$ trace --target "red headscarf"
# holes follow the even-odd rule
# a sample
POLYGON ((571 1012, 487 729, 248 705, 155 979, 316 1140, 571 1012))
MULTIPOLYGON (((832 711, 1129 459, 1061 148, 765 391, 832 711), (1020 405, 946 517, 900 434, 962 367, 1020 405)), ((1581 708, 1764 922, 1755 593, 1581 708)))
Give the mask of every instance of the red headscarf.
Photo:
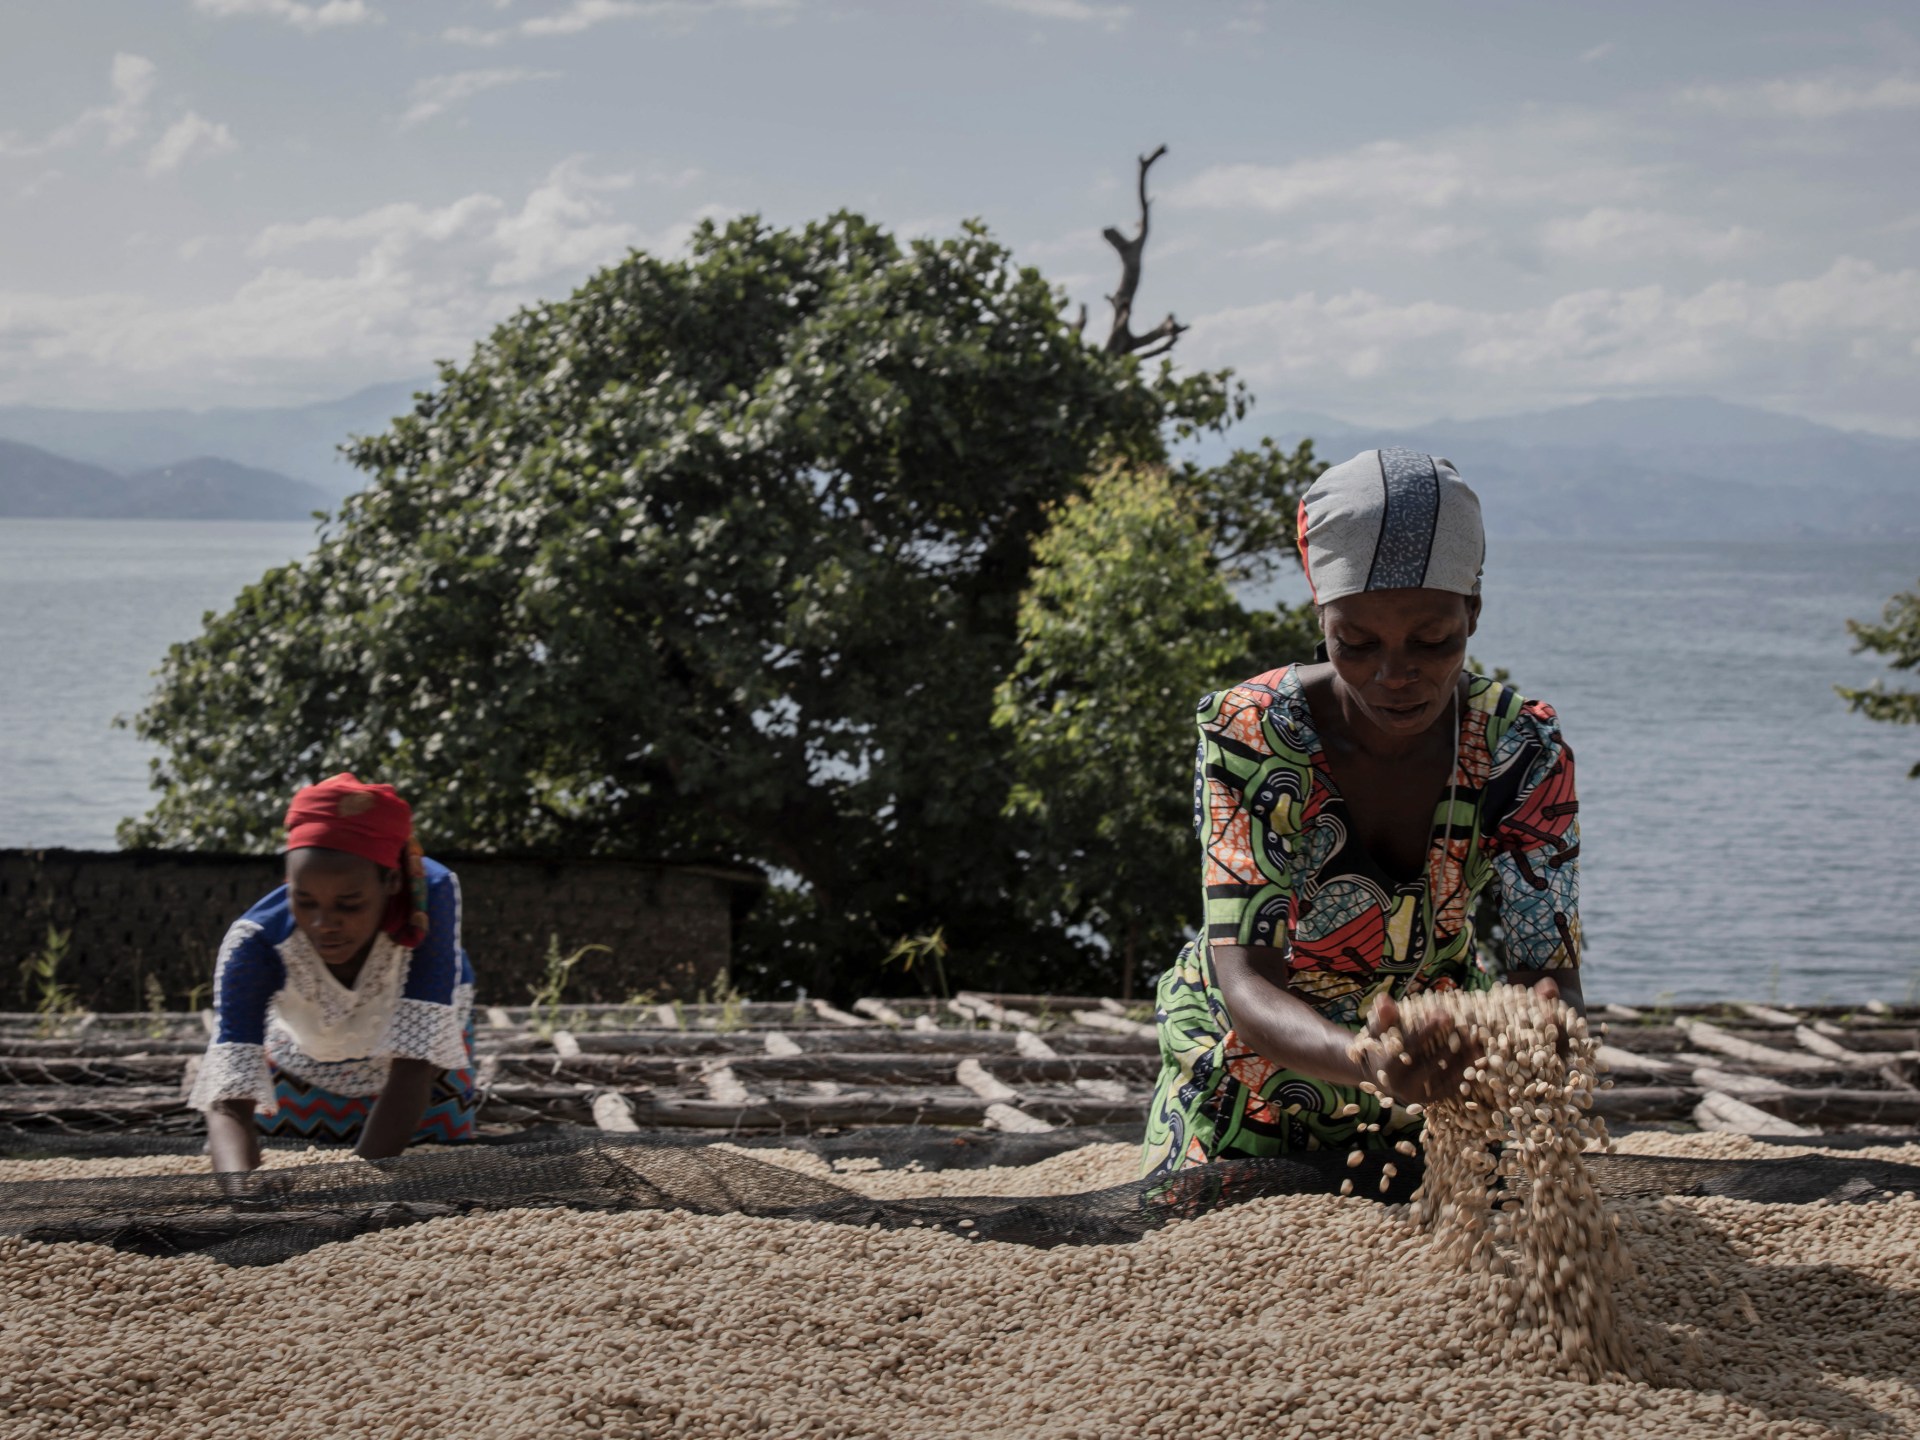
POLYGON ((420 847, 413 836, 411 809, 390 785, 360 783, 352 774, 343 772, 297 792, 286 813, 287 849, 324 848, 356 855, 384 868, 400 871, 410 882, 391 899, 381 927, 405 948, 417 947, 427 934, 426 887, 420 847))

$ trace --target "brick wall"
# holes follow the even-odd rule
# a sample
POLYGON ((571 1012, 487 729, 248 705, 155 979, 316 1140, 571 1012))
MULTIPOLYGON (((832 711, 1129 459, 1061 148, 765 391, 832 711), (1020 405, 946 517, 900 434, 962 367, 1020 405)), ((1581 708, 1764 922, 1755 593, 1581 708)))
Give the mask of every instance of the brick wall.
MULTIPOLYGON (((565 998, 578 1002, 617 1002, 646 991, 663 999, 688 998, 714 985, 729 962, 734 923, 764 885, 750 870, 617 860, 564 860, 437 853, 462 879, 464 944, 476 967, 480 1003, 523 1004, 542 973, 550 937, 567 953, 592 942, 612 949, 585 957, 572 971, 565 998)), ((33 1009, 35 996, 19 965, 42 950, 49 924, 72 933, 59 976, 91 1010, 145 1010, 148 976, 157 980, 171 1009, 204 1002, 218 946, 230 923, 281 882, 279 858, 194 853, 0 850, 0 1010, 33 1009)))

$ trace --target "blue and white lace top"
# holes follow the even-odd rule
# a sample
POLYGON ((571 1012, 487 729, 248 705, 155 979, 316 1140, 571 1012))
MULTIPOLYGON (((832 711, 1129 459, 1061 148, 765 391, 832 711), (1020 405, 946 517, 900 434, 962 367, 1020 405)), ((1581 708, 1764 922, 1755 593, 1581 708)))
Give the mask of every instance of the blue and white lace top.
POLYGON ((425 1060, 448 1070, 468 1064, 463 1035, 472 1006, 475 975, 460 940, 460 883, 451 869, 426 858, 428 936, 417 949, 402 948, 383 932, 377 936, 352 988, 342 985, 295 922, 286 886, 281 885, 231 926, 219 953, 214 984, 217 1025, 188 1100, 201 1111, 224 1099, 252 1098, 261 1114, 274 1115, 278 1103, 268 1062, 310 1084, 344 1095, 377 1096, 394 1057, 425 1060))

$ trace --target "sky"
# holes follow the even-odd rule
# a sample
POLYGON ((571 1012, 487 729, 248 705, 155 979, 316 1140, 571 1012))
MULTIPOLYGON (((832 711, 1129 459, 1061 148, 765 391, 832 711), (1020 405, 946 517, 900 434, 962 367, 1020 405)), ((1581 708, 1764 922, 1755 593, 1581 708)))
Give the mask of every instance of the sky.
POLYGON ((429 372, 522 305, 561 295, 632 247, 671 254, 700 220, 751 211, 790 225, 850 207, 908 234, 945 235, 973 216, 1103 321, 1117 266, 1099 231, 1135 222, 1134 158, 1162 143, 1137 329, 1170 311, 1192 327, 1175 353, 1183 365, 1233 366, 1268 411, 1395 426, 1540 409, 1599 397, 1710 395, 1851 428, 1920 436, 1920 11, 1907 2, 1700 0, 1648 3, 1202 0, 6 0, 0 18, 0 402, 122 408, 306 403, 429 372))

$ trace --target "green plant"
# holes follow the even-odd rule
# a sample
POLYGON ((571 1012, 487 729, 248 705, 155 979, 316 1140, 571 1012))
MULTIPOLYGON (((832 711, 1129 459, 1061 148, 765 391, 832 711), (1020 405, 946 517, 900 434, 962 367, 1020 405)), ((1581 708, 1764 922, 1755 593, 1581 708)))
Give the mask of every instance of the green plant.
POLYGON ((1283 560, 1298 497, 1322 468, 1305 446, 1240 462, 1226 497, 1214 493, 1207 477, 1159 467, 1114 465, 1093 478, 1085 492, 1053 507, 1017 617, 1021 657, 997 692, 996 722, 1014 741, 1013 777, 1006 808, 1036 829, 1023 874, 1022 898, 1038 928, 1059 932, 1072 927, 1097 935, 1107 958, 1093 984, 1130 1002, 1144 959, 1157 970, 1199 922, 1198 855, 1192 834, 1194 705, 1209 692, 1313 653, 1314 627, 1304 610, 1246 608, 1234 588, 1256 561, 1233 553, 1258 536, 1263 579, 1283 560))
POLYGON ((738 988, 732 985, 728 976, 723 972, 716 983, 714 998, 719 1007, 719 1013, 715 1020, 715 1029, 722 1033, 731 1033, 746 1027, 745 996, 738 988))
MULTIPOLYGON (((1889 656, 1890 669, 1911 672, 1920 667, 1920 586, 1912 591, 1897 593, 1885 605, 1880 626, 1848 619, 1846 626, 1855 639, 1854 652, 1871 651, 1889 656)), ((1863 688, 1835 687, 1853 710, 1877 721, 1896 724, 1920 724, 1920 690, 1889 689, 1878 679, 1863 688)), ((1920 778, 1920 762, 1910 769, 1908 778, 1920 778)))
POLYGON ((1648 1008, 1648 1013, 1662 1023, 1666 1023, 1671 1020, 1674 1010, 1675 993, 1671 990, 1661 990, 1654 995, 1652 1003, 1648 1008))
POLYGON ((165 989, 157 976, 150 973, 144 978, 143 989, 147 1014, 145 1032, 149 1038, 157 1039, 164 1038, 168 1030, 165 989))
POLYGON ((951 998, 944 967, 944 960, 950 949, 942 927, 937 927, 932 931, 924 934, 900 937, 885 956, 885 964, 899 962, 904 973, 910 973, 922 962, 931 966, 940 996, 943 1000, 951 998))
POLYGON ((186 1010, 190 1013, 198 1013, 202 1007, 203 998, 208 994, 211 988, 211 982, 201 981, 192 986, 186 995, 186 1010))
POLYGON ((532 1024, 536 1034, 548 1039, 560 1025, 563 997, 572 970, 587 954, 597 951, 610 953, 610 947, 599 944, 586 944, 567 955, 562 955, 558 935, 550 934, 542 979, 531 991, 532 1024))
POLYGON ((51 1034, 67 1019, 85 1012, 74 990, 61 981, 59 972, 68 955, 72 932, 48 924, 43 950, 21 963, 20 970, 36 1015, 40 1034, 51 1034))
POLYGON ((1781 967, 1778 962, 1774 962, 1769 967, 1766 991, 1766 1004, 1771 1005, 1777 1005, 1780 999, 1781 967))

